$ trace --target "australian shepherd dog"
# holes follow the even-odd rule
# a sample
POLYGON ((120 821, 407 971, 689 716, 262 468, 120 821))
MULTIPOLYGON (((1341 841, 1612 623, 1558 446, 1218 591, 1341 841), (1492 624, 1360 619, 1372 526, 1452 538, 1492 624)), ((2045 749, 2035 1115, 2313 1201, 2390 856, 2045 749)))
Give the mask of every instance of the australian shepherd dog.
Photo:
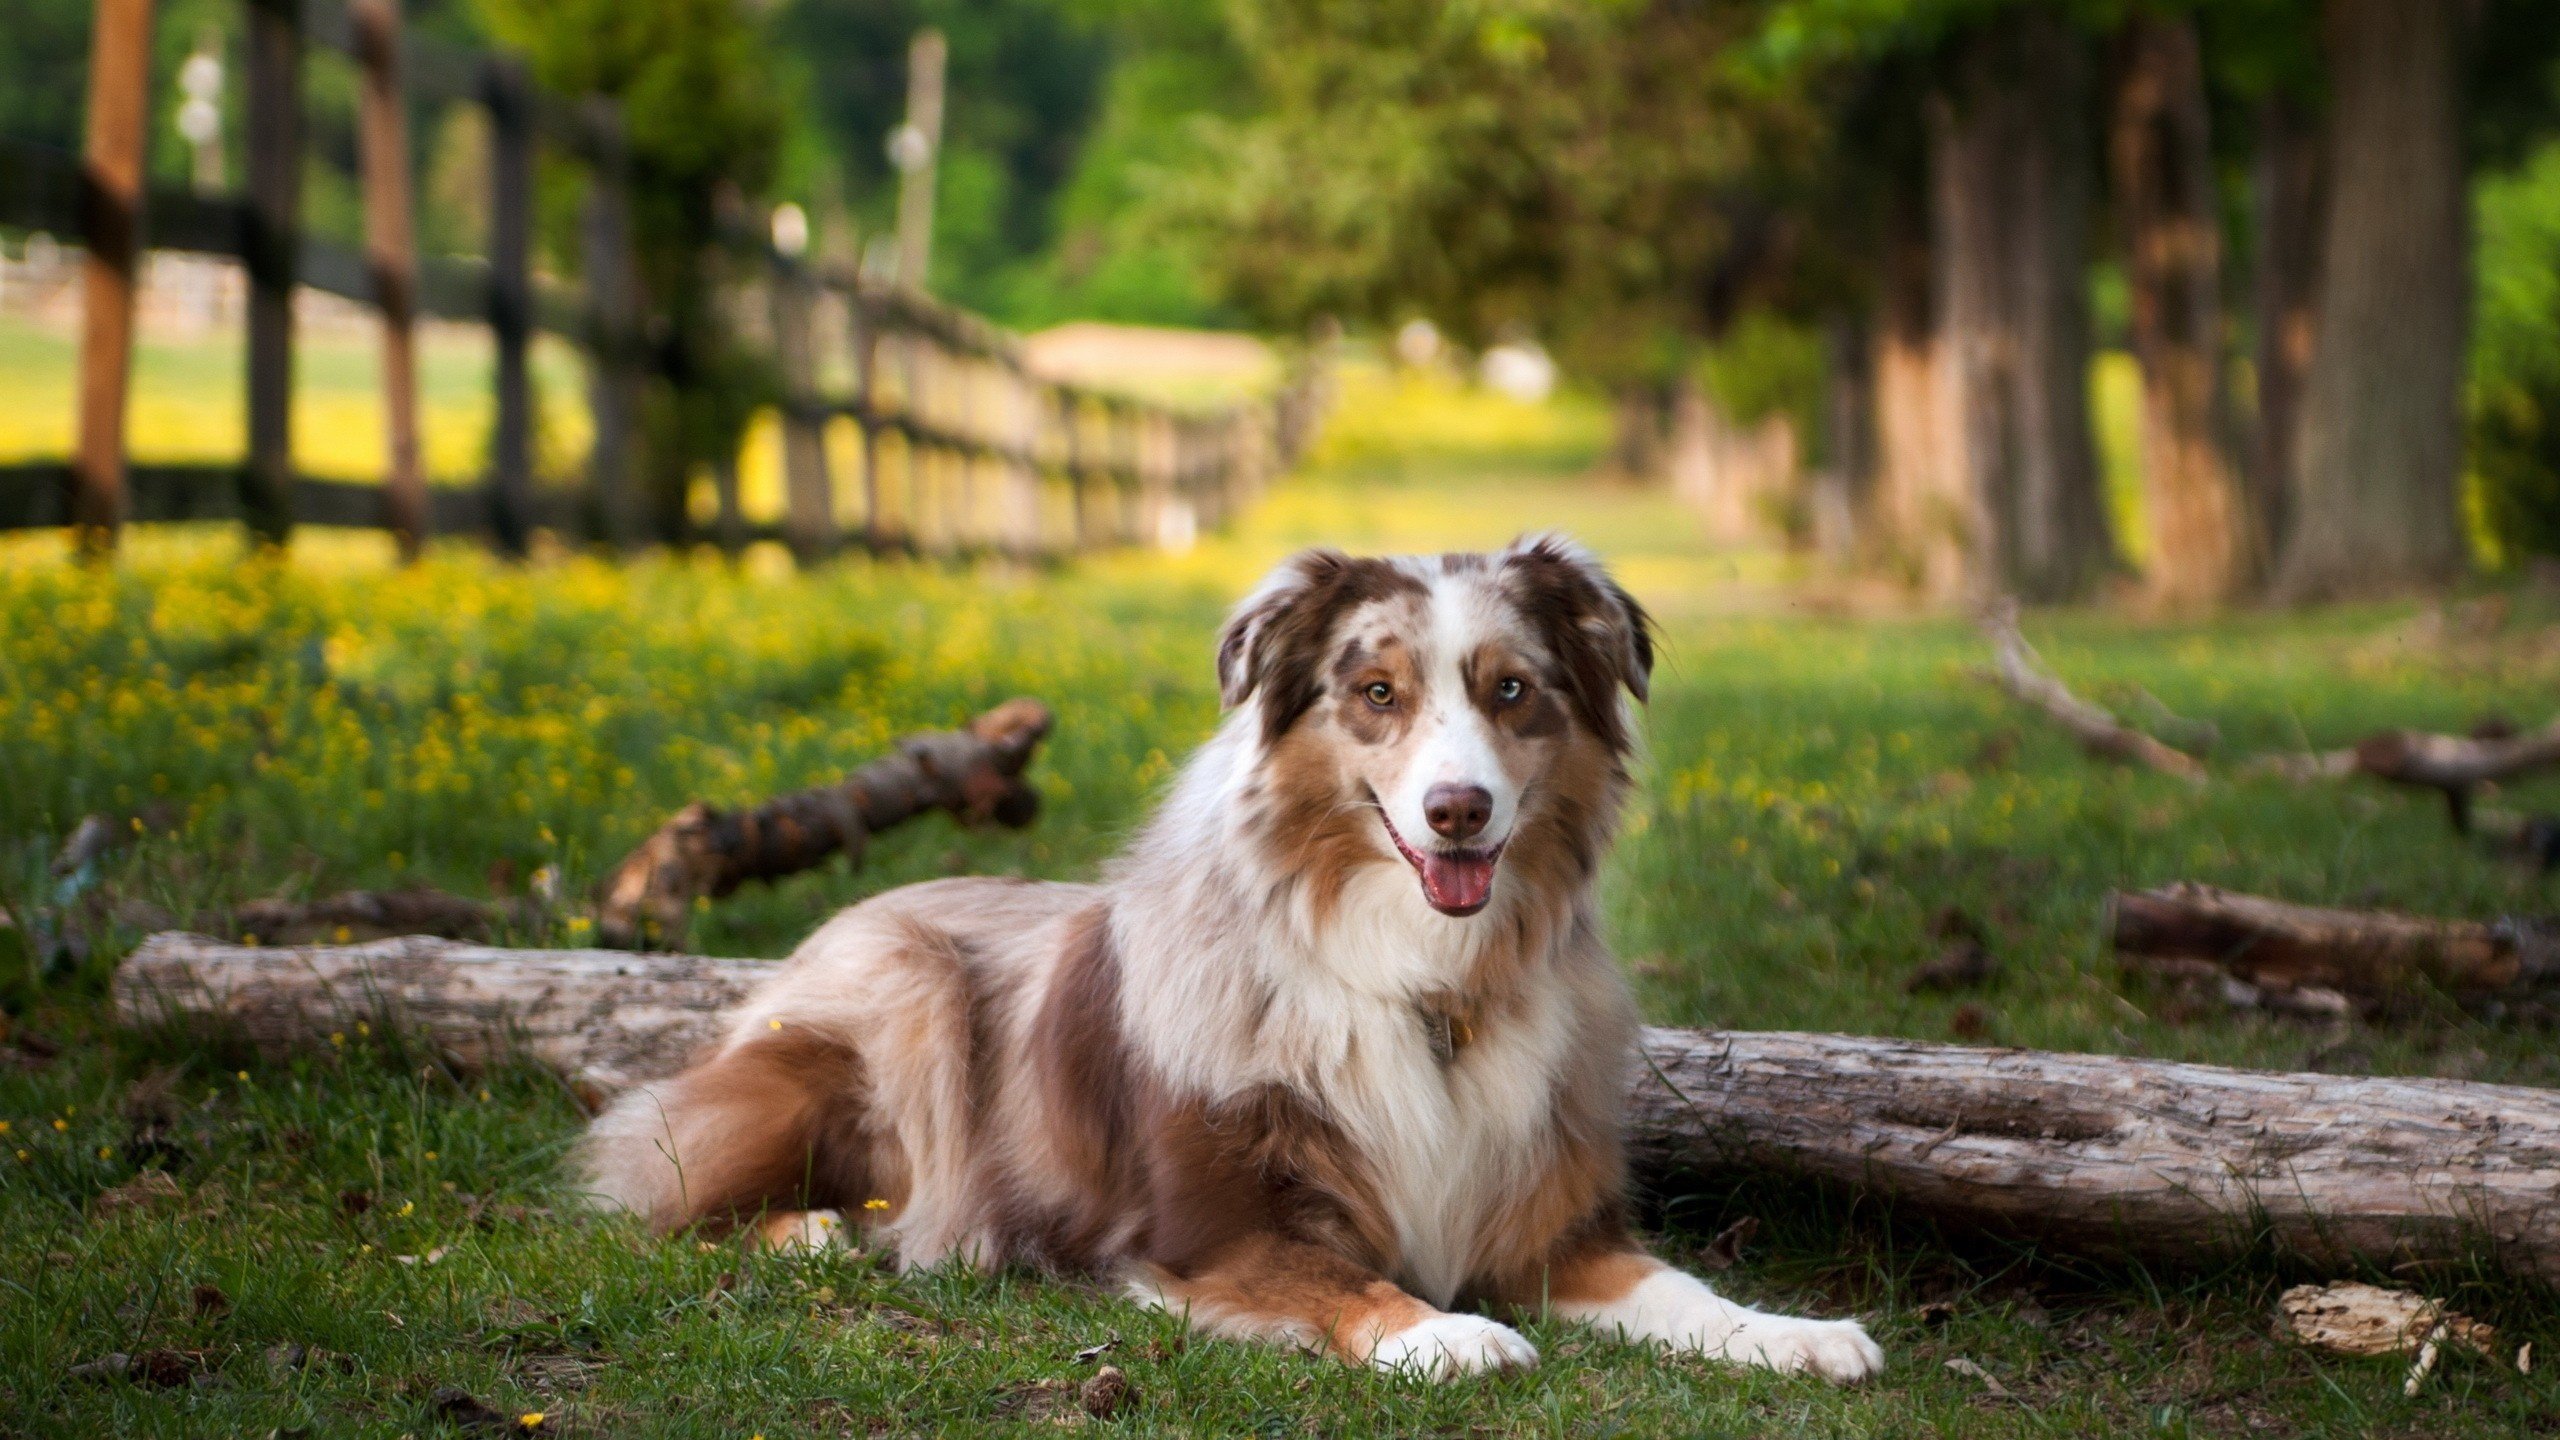
POLYGON ((1134 842, 1094 885, 961 878, 900 888, 844 911, 817 930, 730 1020, 723 1038, 676 1077, 625 1094, 595 1121, 580 1156, 589 1192, 663 1230, 701 1223, 756 1226, 779 1243, 855 1230, 911 1267, 1021 1263, 1106 1277, 1212 1334, 1285 1343, 1436 1379, 1536 1362, 1532 1344, 1493 1315, 1552 1315, 1684 1351, 1850 1383, 1877 1373, 1883 1354, 1857 1323, 1784 1317, 1739 1306, 1641 1249, 1624 1218, 1620 1112, 1636 1051, 1632 999, 1599 932, 1593 886, 1619 811, 1654 653, 1648 617, 1585 551, 1554 537, 1529 537, 1498 553, 1359 559, 1319 549, 1289 559, 1235 608, 1215 655, 1225 718, 1134 842))

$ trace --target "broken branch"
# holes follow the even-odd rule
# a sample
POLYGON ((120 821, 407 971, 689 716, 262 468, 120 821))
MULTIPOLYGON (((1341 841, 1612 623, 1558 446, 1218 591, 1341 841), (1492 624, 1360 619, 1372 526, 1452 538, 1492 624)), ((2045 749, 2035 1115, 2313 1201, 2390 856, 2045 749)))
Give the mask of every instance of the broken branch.
POLYGON ((2283 1008, 2336 1009, 2322 998, 2334 994, 2372 1011, 2427 984, 2459 996, 2482 996, 2533 987, 2560 973, 2560 935, 2530 921, 2477 922, 2301 905, 2183 882, 2144 892, 2116 892, 2109 897, 2110 931, 2119 957, 2158 968, 2207 967, 2254 988, 2283 1008))
POLYGON ((2070 733, 2085 750, 2102 758, 2140 765, 2199 784, 2207 777, 2204 765, 2195 758, 2119 721, 2112 713, 2076 695, 2047 669, 2019 629, 2015 601, 2002 601, 1985 610, 1981 623, 1994 648, 1996 682, 2013 697, 2038 710, 2070 733))
POLYGON ((899 741, 895 753, 861 765, 838 783, 789 794, 747 811, 724 811, 698 801, 682 809, 629 854, 599 887, 598 932, 607 943, 631 949, 680 939, 697 896, 723 897, 750 880, 771 880, 811 869, 841 850, 858 864, 869 836, 929 810, 945 810, 966 825, 993 822, 1020 829, 1037 817, 1038 794, 1021 776, 1036 746, 1052 726, 1051 712, 1037 700, 1016 697, 975 718, 964 731, 918 733, 899 741))

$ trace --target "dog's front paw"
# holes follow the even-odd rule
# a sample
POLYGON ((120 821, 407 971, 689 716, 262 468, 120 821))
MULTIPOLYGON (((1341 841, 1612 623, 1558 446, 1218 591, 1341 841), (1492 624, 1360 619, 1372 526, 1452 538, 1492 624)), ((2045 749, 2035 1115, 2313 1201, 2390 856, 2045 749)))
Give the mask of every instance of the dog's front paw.
POLYGON ((1857 1383, 1878 1374, 1885 1364, 1882 1349, 1856 1321, 1820 1321, 1771 1316, 1751 1319, 1729 1335, 1720 1350, 1724 1359, 1774 1369, 1784 1373, 1810 1374, 1840 1384, 1857 1383))
POLYGON ((1370 1352, 1369 1363, 1377 1368, 1437 1381, 1490 1370, 1535 1367, 1539 1357, 1526 1338, 1508 1326, 1471 1314, 1440 1313, 1381 1338, 1370 1352))

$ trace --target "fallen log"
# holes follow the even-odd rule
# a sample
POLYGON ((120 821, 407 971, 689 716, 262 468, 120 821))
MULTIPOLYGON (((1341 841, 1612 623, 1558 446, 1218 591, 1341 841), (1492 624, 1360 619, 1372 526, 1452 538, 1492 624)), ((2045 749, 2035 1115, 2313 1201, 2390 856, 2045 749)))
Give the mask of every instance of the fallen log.
POLYGON ((2206 769, 2200 760, 2126 724, 2105 709, 2079 697, 2049 671, 2019 629, 2015 602, 2002 602, 1985 611, 1980 625, 1994 646, 1994 680, 2014 698, 2040 711, 2072 735, 2085 750, 2102 758, 2141 765, 2198 784, 2206 779, 2206 769))
POLYGON ((113 987, 118 1018, 128 1026, 206 1025, 278 1056, 365 1021, 400 1029, 436 1047, 457 1064, 479 1067, 504 1059, 529 1059, 558 1071, 584 1093, 599 1097, 671 1070, 714 1033, 719 1014, 739 1001, 774 962, 626 951, 507 949, 418 936, 347 945, 274 946, 233 944, 177 931, 150 935, 119 968, 113 987))
POLYGON ((2109 931, 2118 956, 2131 964, 2190 974, 2200 969, 2232 978, 2268 998, 2278 1008, 2336 1010, 2324 997, 2334 996, 2364 1011, 2378 1010, 2429 986, 2462 997, 2479 997, 2538 987, 2560 977, 2560 931, 2524 918, 2485 922, 2301 905, 2184 882, 2146 892, 2114 892, 2108 899, 2109 931))
POLYGON ((267 944, 298 944, 330 939, 341 941, 422 935, 453 939, 483 939, 504 927, 536 925, 543 916, 540 907, 524 901, 481 901, 423 887, 384 891, 351 890, 308 900, 261 899, 243 902, 232 910, 234 932, 267 944))
POLYGON ((964 731, 920 733, 900 740, 893 754, 865 763, 834 784, 797 792, 744 811, 720 810, 698 801, 678 812, 619 863, 598 888, 597 929, 605 943, 626 948, 652 947, 680 941, 697 897, 723 897, 751 880, 772 880, 813 868, 841 850, 858 864, 869 836, 930 810, 945 810, 965 824, 998 823, 1018 829, 1037 817, 1038 794, 1021 776, 1035 748, 1053 724, 1048 707, 1028 698, 1014 698, 980 715, 964 731))
MULTIPOLYGON (((2081 1251, 2191 1259, 2268 1241, 2322 1262, 2411 1260, 2466 1254, 2492 1242, 2503 1262, 2560 1280, 2560 1094, 2513 1086, 2260 1072, 2169 1062, 1828 1035, 1650 1030, 1626 1118, 1632 1156, 1647 1180, 1739 1167, 1771 1167, 1865 1188, 1950 1224, 2026 1234, 2081 1251)), ((417 938, 346 947, 266 950, 162 933, 128 959, 114 985, 119 1014, 131 1024, 218 1021, 271 1050, 307 1045, 362 1018, 409 1026, 465 1062, 517 1053, 556 1067, 584 1088, 606 1092, 679 1065, 762 972, 766 962, 593 951, 508 951, 417 938)))

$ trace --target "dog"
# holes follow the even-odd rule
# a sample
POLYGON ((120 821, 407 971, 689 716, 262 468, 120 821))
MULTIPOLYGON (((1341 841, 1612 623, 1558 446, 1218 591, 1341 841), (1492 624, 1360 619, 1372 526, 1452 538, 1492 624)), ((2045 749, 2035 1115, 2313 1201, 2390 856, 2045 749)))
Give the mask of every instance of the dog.
POLYGON ((908 886, 856 905, 823 924, 730 1020, 725 1037, 675 1078, 629 1091, 596 1118, 578 1154, 588 1193, 665 1231, 696 1224, 754 1225, 778 1244, 859 1232, 907 1266, 1022 1264, 1112 1277, 1206 1333, 1292 1344, 1386 1370, 1439 1379, 1537 1362, 1527 1338, 1479 1309, 1578 1320, 1635 1341, 1847 1383, 1876 1374, 1883 1354, 1857 1323, 1785 1317, 1740 1306, 1640 1248, 1624 1214, 1620 1118, 1638 1033, 1632 998, 1599 934, 1593 885, 1620 811, 1654 658, 1650 618, 1589 554, 1561 537, 1530 536, 1496 553, 1365 559, 1317 549, 1287 560, 1233 610, 1215 652, 1224 718, 1127 851, 1092 885, 969 877, 908 886))

